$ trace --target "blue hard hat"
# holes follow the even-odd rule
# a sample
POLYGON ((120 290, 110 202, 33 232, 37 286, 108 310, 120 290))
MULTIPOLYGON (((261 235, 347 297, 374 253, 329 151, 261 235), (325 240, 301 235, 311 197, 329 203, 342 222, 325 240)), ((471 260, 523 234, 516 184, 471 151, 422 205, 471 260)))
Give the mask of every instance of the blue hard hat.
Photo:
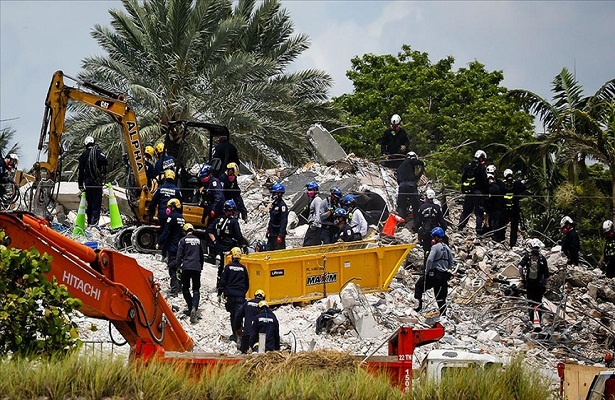
POLYGON ((316 181, 312 181, 306 184, 306 186, 307 190, 312 191, 319 191, 319 186, 317 182, 316 181))
POLYGON ((202 178, 208 175, 211 171, 211 166, 207 164, 203 164, 200 169, 199 172, 199 177, 202 178))
POLYGON ((331 195, 332 195, 338 199, 341 199, 342 197, 342 192, 340 188, 336 186, 333 186, 330 190, 331 195))
POLYGON ((224 202, 223 209, 226 211, 235 210, 236 208, 236 203, 234 202, 235 201, 231 199, 224 202))
POLYGON ((272 187, 271 191, 273 192, 271 193, 285 193, 285 188, 283 184, 279 183, 275 183, 272 187))
POLYGON ((334 211, 333 216, 336 217, 342 217, 346 218, 347 217, 347 213, 345 209, 341 208, 338 208, 334 211))
POLYGON ((445 236, 445 230, 440 227, 436 227, 431 230, 431 235, 432 237, 435 236, 442 238, 445 236))
POLYGON ((356 203, 356 197, 352 194, 347 194, 343 199, 343 204, 347 206, 348 206, 352 205, 356 203))

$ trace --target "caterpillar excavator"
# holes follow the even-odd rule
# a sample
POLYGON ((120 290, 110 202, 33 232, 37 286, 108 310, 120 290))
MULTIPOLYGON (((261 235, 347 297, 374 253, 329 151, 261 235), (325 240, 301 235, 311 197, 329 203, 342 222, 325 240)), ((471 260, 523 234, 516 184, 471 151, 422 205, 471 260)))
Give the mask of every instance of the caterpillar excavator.
MULTIPOLYGON (((66 112, 71 101, 91 107, 107 114, 121 127, 121 136, 120 140, 126 169, 127 183, 126 198, 138 224, 127 227, 117 235, 117 246, 122 247, 133 245, 139 252, 156 252, 156 245, 160 227, 148 219, 148 206, 152 198, 152 192, 149 188, 145 168, 144 151, 134 110, 129 104, 125 94, 117 94, 96 85, 67 76, 61 71, 55 71, 46 97, 44 116, 38 144, 39 155, 46 146, 47 152, 47 161, 37 162, 34 166, 34 179, 29 211, 33 211, 33 205, 39 205, 38 209, 48 210, 54 207, 61 176, 64 151, 62 141, 65 130, 66 112), (65 78, 76 82, 77 86, 69 86, 65 84, 65 78)), ((229 136, 229 131, 225 126, 207 123, 187 123, 180 120, 170 124, 171 129, 167 129, 165 145, 173 156, 181 156, 187 126, 196 126, 210 133, 210 156, 214 138, 220 136, 229 136), (176 131, 180 134, 169 134, 176 131)), ((195 226, 197 233, 204 234, 202 230, 207 224, 207 220, 203 216, 203 207, 198 203, 183 202, 183 219, 195 226)), ((183 191, 192 191, 198 184, 185 178, 186 170, 181 169, 184 185, 183 191)), ((183 167, 183 161, 179 160, 179 166, 183 167)))
MULTIPOLYGON (((195 368, 196 372, 209 370, 216 365, 236 364, 247 359, 249 355, 226 355, 193 352, 194 343, 162 295, 160 285, 154 279, 152 272, 141 266, 132 258, 112 249, 95 250, 55 231, 46 219, 23 212, 0 212, 0 245, 24 250, 33 248, 52 257, 51 268, 46 274, 49 280, 55 279, 59 283, 65 285, 71 296, 82 301, 81 312, 86 316, 110 321, 125 339, 131 348, 130 360, 136 360, 184 363, 195 368)), ((411 390, 413 353, 416 347, 437 341, 445 334, 442 324, 436 323, 430 328, 401 327, 388 339, 388 356, 356 356, 357 362, 368 370, 388 374, 392 383, 404 391, 411 390)))

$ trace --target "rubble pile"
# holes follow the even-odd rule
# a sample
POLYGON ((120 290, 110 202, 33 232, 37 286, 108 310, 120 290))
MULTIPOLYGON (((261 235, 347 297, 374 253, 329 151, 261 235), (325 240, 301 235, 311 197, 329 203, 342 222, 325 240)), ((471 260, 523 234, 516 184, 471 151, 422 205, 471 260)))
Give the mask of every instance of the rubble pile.
MULTIPOLYGON (((455 227, 460 211, 455 201, 448 201, 450 226, 447 235, 459 267, 449 284, 448 311, 444 317, 434 317, 433 313, 437 308, 432 291, 426 291, 423 312, 415 312, 414 287, 422 269, 423 254, 419 244, 414 248, 391 284, 388 292, 362 295, 359 281, 355 291, 342 298, 337 294, 304 306, 284 305, 273 309, 279 320, 283 347, 293 351, 330 349, 357 354, 386 354, 387 347, 382 345, 396 328, 402 325, 428 326, 437 318, 444 324, 447 334, 439 342, 418 348, 414 354, 419 362, 433 348, 450 348, 479 350, 503 357, 523 354, 527 363, 542 370, 557 381, 556 365, 558 361, 573 360, 587 364, 600 363, 605 352, 615 347, 615 280, 606 278, 599 269, 588 265, 568 266, 558 247, 543 248, 551 274, 543 303, 545 310, 542 331, 534 333, 517 268, 522 254, 524 239, 519 240, 520 247, 509 248, 486 237, 477 237, 470 222, 464 231, 458 232, 455 227), (329 310, 330 317, 325 325, 319 324, 320 335, 316 333, 317 319, 329 310)), ((267 188, 280 180, 286 187, 285 199, 289 207, 302 196, 306 182, 313 180, 319 182, 322 194, 328 194, 330 186, 337 185, 345 192, 367 189, 379 193, 392 209, 395 204, 397 186, 392 171, 351 156, 332 165, 309 164, 301 168, 260 171, 239 179, 245 204, 250 214, 247 222, 241 221, 242 233, 252 242, 264 239, 271 197, 267 188)), ((193 326, 182 313, 185 307, 182 296, 167 298, 196 344, 195 351, 234 354, 238 353, 236 345, 227 339, 231 332, 228 314, 215 294, 216 266, 206 264, 202 277, 200 319, 193 326)), ((143 266, 151 270, 166 290, 169 286, 168 273, 159 255, 131 254, 143 266)), ((108 341, 106 322, 83 318, 80 323, 84 340, 108 341)), ((306 225, 299 225, 297 213, 291 212, 286 242, 288 247, 301 247, 306 225)), ((399 228, 396 241, 417 243, 416 235, 406 227, 399 228)), ((113 244, 113 236, 91 231, 93 236, 104 246, 113 244)))

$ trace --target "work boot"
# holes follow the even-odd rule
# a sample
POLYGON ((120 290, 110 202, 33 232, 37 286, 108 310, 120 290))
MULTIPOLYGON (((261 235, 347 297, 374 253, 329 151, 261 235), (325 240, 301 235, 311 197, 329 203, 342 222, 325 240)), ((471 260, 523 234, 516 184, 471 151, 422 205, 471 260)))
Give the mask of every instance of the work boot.
POLYGON ((192 324, 196 324, 197 322, 197 310, 198 309, 194 308, 190 311, 190 321, 192 324))
POLYGON ((233 342, 237 342, 237 336, 234 334, 233 334, 229 336, 229 340, 233 342))
POLYGON ((420 300, 419 298, 418 302, 418 306, 413 310, 417 311, 417 312, 422 310, 423 303, 421 298, 420 300))

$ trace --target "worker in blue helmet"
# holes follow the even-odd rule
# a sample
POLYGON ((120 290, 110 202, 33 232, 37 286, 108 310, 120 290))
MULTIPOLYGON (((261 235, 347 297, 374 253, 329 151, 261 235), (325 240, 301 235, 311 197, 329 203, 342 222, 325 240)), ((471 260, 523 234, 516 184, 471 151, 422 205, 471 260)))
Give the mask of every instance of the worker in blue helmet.
POLYGON ((285 241, 289 210, 283 198, 286 189, 282 183, 275 183, 271 189, 273 200, 269 211, 270 217, 266 233, 268 250, 276 250, 285 249, 286 245, 285 241))

